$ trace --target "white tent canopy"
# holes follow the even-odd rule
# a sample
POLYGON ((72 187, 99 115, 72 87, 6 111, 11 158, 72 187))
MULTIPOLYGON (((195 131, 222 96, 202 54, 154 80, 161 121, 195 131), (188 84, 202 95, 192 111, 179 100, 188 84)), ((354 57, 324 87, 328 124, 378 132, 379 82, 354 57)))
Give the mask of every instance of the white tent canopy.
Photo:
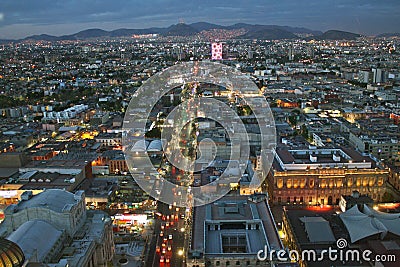
POLYGON ((343 213, 339 215, 346 227, 349 233, 350 237, 352 243, 356 242, 364 238, 377 234, 381 234, 381 239, 384 238, 388 231, 385 225, 377 218, 363 213, 359 211, 359 210, 356 204, 354 207, 343 213))
POLYGON ((149 144, 149 142, 145 140, 140 140, 136 142, 133 146, 131 150, 133 152, 145 152, 147 148, 147 147, 149 144))
POLYGON ((368 215, 378 219, 388 230, 388 231, 392 233, 400 236, 400 213, 392 214, 380 212, 370 208, 369 206, 365 205, 364 206, 364 213, 368 215))
POLYGON ((147 148, 147 151, 152 152, 158 152, 162 151, 162 144, 161 140, 153 140, 149 145, 147 148))

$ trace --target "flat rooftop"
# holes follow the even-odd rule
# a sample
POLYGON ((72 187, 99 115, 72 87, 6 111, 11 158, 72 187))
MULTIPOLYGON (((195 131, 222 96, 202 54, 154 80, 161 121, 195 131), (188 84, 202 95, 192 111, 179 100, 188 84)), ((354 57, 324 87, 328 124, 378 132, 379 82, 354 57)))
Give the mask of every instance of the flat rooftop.
POLYGON ((281 145, 276 148, 275 160, 277 164, 274 164, 274 167, 279 170, 297 170, 314 169, 320 167, 336 167, 359 168, 373 168, 375 165, 374 161, 370 158, 362 155, 356 151, 350 148, 341 147, 327 148, 308 148, 291 149, 291 147, 285 145, 281 145))
POLYGON ((209 257, 219 257, 228 255, 232 257, 254 255, 266 245, 272 249, 279 249, 283 247, 280 239, 278 235, 276 226, 270 210, 264 195, 259 195, 251 198, 247 196, 226 196, 215 202, 204 206, 196 207, 194 211, 194 217, 192 243, 192 250, 203 252, 209 257))

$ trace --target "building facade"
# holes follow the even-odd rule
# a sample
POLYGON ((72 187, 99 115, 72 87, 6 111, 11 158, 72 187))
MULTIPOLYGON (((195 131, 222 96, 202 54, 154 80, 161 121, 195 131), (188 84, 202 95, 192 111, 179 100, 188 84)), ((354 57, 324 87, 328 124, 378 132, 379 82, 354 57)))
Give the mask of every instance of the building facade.
POLYGON ((338 205, 342 195, 351 195, 353 191, 358 191, 362 194, 367 194, 375 201, 381 201, 385 190, 385 185, 389 176, 389 170, 374 168, 372 162, 353 151, 350 152, 336 149, 290 150, 287 148, 278 148, 272 170, 270 172, 267 177, 268 189, 272 202, 278 204, 302 204, 313 205, 317 204, 328 205, 338 205))
POLYGON ((114 252, 114 245, 111 218, 102 211, 86 211, 85 196, 84 191, 79 191, 74 194, 67 191, 56 189, 50 189, 36 195, 26 194, 19 203, 8 206, 5 210, 5 218, 0 227, 0 236, 5 237, 19 245, 23 251, 28 263, 41 263, 46 265, 53 264, 62 264, 56 266, 76 266, 89 267, 106 266, 113 256, 114 252))

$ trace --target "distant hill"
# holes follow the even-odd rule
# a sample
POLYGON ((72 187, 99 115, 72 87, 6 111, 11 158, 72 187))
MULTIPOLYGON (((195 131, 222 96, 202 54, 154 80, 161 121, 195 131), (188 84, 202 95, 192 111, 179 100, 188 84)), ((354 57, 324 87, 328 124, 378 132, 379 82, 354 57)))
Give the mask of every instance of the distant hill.
POLYGON ((250 30, 246 33, 245 34, 238 37, 236 38, 243 39, 261 39, 270 40, 289 39, 293 39, 298 38, 296 35, 290 32, 284 30, 276 29, 262 28, 260 29, 252 29, 250 30))
POLYGON ((61 38, 58 37, 46 34, 42 34, 40 35, 34 35, 24 38, 24 40, 43 41, 57 41, 61 38))
POLYGON ((384 34, 380 34, 375 37, 379 38, 387 38, 396 37, 400 37, 400 33, 382 33, 384 34))
POLYGON ((107 37, 109 36, 109 32, 101 29, 87 29, 71 35, 65 35, 60 37, 61 40, 78 40, 83 39, 96 38, 107 37))
POLYGON ((12 40, 4 39, 0 39, 0 44, 5 44, 10 43, 15 41, 12 40))
POLYGON ((137 34, 153 34, 158 33, 160 32, 159 28, 151 28, 147 29, 119 29, 111 31, 109 34, 110 37, 118 37, 129 36, 137 34))
POLYGON ((334 30, 330 30, 316 37, 315 39, 322 40, 355 40, 362 36, 359 34, 357 34, 349 32, 334 30))
POLYGON ((208 23, 206 22, 199 22, 190 24, 189 25, 198 31, 208 30, 215 29, 224 29, 225 27, 220 25, 208 23))
MULTIPOLYGON (((266 39, 270 40, 287 39, 292 39, 299 38, 299 35, 309 35, 306 39, 331 40, 354 40, 362 35, 343 31, 331 30, 324 33, 306 28, 274 25, 264 25, 240 23, 226 26, 204 22, 196 22, 198 23, 187 24, 181 23, 162 28, 163 27, 157 28, 156 27, 144 29, 131 29, 123 28, 110 31, 99 29, 88 29, 70 35, 54 36, 45 34, 37 35, 33 35, 17 41, 32 40, 56 41, 63 40, 81 40, 93 38, 127 37, 139 34, 158 34, 164 36, 194 36, 204 31, 208 31, 216 29, 231 30, 241 30, 240 35, 235 38, 244 39, 266 39)), ((10 40, 0 40, 0 43, 12 42, 10 40)))
POLYGON ((172 25, 166 29, 166 31, 162 34, 165 36, 191 36, 195 35, 200 32, 200 31, 193 27, 189 25, 182 23, 178 23, 180 24, 172 25))

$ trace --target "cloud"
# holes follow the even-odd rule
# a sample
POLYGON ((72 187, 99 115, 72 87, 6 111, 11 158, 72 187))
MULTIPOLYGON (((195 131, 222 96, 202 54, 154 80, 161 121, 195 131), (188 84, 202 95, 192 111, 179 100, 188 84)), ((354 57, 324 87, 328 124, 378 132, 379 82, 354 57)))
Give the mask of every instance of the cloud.
POLYGON ((86 29, 88 25, 95 28, 104 28, 106 23, 108 29, 122 27, 129 28, 162 27, 177 23, 181 18, 187 23, 203 21, 227 25, 242 22, 257 24, 273 24, 303 27, 318 30, 340 29, 369 34, 386 31, 399 32, 400 28, 397 23, 400 19, 400 0, 338 0, 332 1, 310 0, 278 0, 232 0, 228 2, 221 0, 149 0, 145 1, 107 0, 43 0, 39 1, 25 0, 0 0, 2 7, 0 17, 0 37, 40 34, 39 30, 58 35, 67 34, 76 29, 80 30, 86 29), (7 14, 6 19, 1 14, 7 14))

